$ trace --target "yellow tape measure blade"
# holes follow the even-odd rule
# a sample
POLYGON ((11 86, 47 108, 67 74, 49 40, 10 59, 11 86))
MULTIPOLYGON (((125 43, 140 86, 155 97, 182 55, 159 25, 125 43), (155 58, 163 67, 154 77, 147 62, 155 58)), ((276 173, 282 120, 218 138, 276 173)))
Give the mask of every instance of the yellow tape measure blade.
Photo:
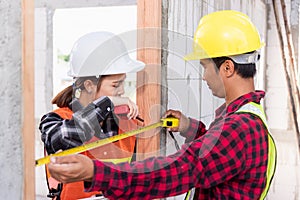
POLYGON ((92 149, 123 139, 130 137, 149 130, 162 126, 163 126, 163 122, 158 122, 153 124, 152 124, 138 129, 126 132, 122 134, 99 140, 79 146, 63 151, 44 157, 39 159, 35 161, 36 166, 38 166, 49 163, 50 161, 50 156, 64 156, 79 153, 92 149))

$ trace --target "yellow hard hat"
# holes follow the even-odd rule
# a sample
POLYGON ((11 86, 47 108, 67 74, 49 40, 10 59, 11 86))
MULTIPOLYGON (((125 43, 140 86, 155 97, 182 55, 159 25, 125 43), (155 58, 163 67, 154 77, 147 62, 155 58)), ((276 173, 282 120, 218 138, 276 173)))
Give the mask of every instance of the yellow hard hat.
POLYGON ((207 58, 213 58, 225 56, 229 56, 242 54, 260 49, 264 44, 261 40, 258 31, 251 21, 248 16, 240 12, 232 10, 224 10, 211 13, 203 17, 200 21, 196 31, 194 35, 193 52, 185 56, 184 60, 195 60, 207 58))

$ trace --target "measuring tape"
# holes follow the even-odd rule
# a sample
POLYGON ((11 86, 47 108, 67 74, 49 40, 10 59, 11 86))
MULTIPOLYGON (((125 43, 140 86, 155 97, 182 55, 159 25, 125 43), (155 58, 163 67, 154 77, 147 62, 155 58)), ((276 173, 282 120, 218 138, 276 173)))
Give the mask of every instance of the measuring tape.
POLYGON ((99 140, 83 145, 79 146, 63 151, 41 158, 35 161, 36 166, 40 166, 46 164, 50 162, 50 157, 57 156, 64 156, 79 153, 98 147, 117 141, 123 139, 130 137, 149 130, 154 129, 158 127, 178 127, 179 125, 179 120, 176 118, 164 118, 166 119, 161 119, 161 121, 138 129, 126 132, 122 134, 99 140))

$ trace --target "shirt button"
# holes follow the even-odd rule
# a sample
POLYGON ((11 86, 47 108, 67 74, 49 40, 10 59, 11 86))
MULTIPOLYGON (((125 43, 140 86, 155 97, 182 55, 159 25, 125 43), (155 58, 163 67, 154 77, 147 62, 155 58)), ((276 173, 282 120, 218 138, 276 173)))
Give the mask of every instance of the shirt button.
POLYGON ((107 155, 107 152, 103 152, 104 155, 107 155))
POLYGON ((112 109, 109 107, 107 107, 107 111, 110 111, 112 109))

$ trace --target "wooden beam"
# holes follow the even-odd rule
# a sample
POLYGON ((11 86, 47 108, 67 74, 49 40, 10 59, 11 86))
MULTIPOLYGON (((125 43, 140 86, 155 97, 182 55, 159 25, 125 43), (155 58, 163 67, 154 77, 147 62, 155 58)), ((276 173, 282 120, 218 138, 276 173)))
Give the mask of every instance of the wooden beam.
POLYGON ((22 88, 22 103, 23 101, 22 110, 22 126, 23 148, 24 182, 23 180, 23 199, 28 200, 35 199, 35 172, 34 149, 34 140, 35 136, 34 119, 34 60, 34 0, 22 0, 22 88))
MULTIPOLYGON (((144 70, 138 73, 137 78, 137 102, 141 115, 145 120, 146 125, 159 121, 161 113, 161 24, 162 0, 137 0, 138 26, 138 50, 137 55, 138 59, 146 63, 146 66, 144 70)), ((150 156, 158 155, 160 144, 160 130, 157 129, 146 132, 139 136, 137 144, 137 159, 143 159, 150 156)))
POLYGON ((96 7, 115 6, 125 6, 136 5, 136 0, 89 0, 50 0, 52 1, 46 0, 36 0, 35 3, 35 7, 37 8, 44 7, 48 7, 53 9, 66 8, 73 8, 92 7, 96 7))

